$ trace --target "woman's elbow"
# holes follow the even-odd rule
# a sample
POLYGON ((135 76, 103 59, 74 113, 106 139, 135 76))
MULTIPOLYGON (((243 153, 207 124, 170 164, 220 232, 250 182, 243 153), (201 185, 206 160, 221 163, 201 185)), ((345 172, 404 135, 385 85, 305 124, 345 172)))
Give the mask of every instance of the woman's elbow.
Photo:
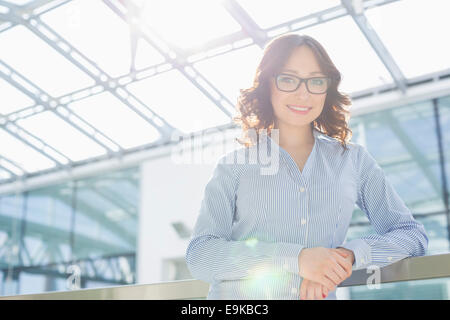
POLYGON ((191 275, 194 279, 201 280, 206 282, 210 282, 213 280, 209 279, 204 259, 202 258, 204 255, 200 247, 195 245, 191 242, 188 247, 185 254, 185 259, 187 267, 191 275))
POLYGON ((427 253, 429 239, 426 232, 424 228, 423 227, 418 229, 417 246, 416 252, 415 252, 414 256, 422 256, 426 255, 426 251, 427 253))

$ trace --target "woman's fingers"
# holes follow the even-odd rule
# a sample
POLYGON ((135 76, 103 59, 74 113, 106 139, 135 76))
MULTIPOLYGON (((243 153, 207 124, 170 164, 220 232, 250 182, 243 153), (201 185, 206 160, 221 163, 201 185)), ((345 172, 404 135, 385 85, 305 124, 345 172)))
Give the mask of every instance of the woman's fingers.
POLYGON ((352 265, 350 261, 342 256, 338 253, 335 251, 334 250, 333 255, 336 259, 337 263, 345 270, 346 274, 351 274, 352 270, 352 265))
POLYGON ((322 287, 321 285, 317 283, 314 287, 314 290, 315 294, 314 295, 316 300, 322 300, 323 298, 322 291, 322 287))
POLYGON ((339 283, 340 283, 345 280, 348 276, 348 272, 341 266, 338 264, 334 266, 333 270, 338 276, 340 280, 339 279, 339 283))
POLYGON ((307 284, 308 280, 307 279, 303 279, 300 289, 300 299, 306 299, 307 293, 307 284))
POLYGON ((335 286, 333 282, 329 278, 325 277, 321 280, 321 282, 320 283, 328 289, 326 290, 333 291, 335 286))
POLYGON ((333 268, 329 268, 326 273, 325 276, 329 278, 333 283, 333 286, 335 286, 339 285, 341 281, 339 275, 335 272, 333 268))
MULTIPOLYGON (((304 278, 300 287, 300 299, 303 300, 322 300, 326 298, 327 297, 330 290, 326 287, 317 282, 315 282, 305 279, 304 278)), ((335 290, 334 289, 333 287, 331 291, 335 290)))
POLYGON ((307 290, 306 299, 309 300, 314 300, 315 292, 314 288, 312 288, 312 287, 308 285, 307 290))
POLYGON ((322 290, 322 294, 323 298, 326 298, 327 297, 329 292, 327 288, 323 286, 321 286, 322 290))

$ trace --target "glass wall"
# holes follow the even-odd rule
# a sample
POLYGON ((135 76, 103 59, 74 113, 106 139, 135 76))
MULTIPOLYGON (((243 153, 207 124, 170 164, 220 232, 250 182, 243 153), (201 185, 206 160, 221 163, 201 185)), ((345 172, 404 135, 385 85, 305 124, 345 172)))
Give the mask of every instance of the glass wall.
POLYGON ((118 171, 29 191, 19 194, 0 196, 0 295, 10 295, 36 293, 82 288, 104 287, 112 285, 129 284, 135 283, 135 272, 136 242, 139 196, 139 171, 137 167, 118 171))

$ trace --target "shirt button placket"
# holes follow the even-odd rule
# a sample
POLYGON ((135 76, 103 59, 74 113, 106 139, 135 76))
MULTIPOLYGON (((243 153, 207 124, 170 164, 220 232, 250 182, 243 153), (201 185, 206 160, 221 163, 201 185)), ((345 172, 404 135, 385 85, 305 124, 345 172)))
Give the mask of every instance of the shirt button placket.
MULTIPOLYGON (((304 197, 304 198, 306 202, 306 211, 308 215, 309 211, 308 204, 309 206, 308 200, 308 196, 304 197)), ((303 218, 301 220, 301 225, 304 226, 306 225, 307 228, 307 221, 308 217, 305 218, 307 219, 303 218)), ((300 192, 303 193, 306 191, 306 188, 302 186, 299 189, 300 192)), ((308 235, 308 227, 306 230, 306 237, 305 242, 307 245, 308 235)))

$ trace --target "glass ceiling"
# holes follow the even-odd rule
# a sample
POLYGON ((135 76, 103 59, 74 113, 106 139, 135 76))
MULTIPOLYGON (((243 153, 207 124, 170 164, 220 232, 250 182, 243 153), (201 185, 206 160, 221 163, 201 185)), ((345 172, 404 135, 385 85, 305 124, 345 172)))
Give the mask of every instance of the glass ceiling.
POLYGON ((407 87, 412 78, 423 76, 432 79, 439 73, 450 72, 450 46, 442 38, 442 30, 450 30, 450 21, 447 16, 449 5, 448 0, 375 0, 357 1, 323 0, 319 1, 267 0, 127 0, 10 0, 0 2, 0 146, 0 184, 11 182, 25 174, 38 174, 47 169, 58 170, 66 165, 75 166, 84 161, 96 158, 119 156, 124 151, 169 140, 176 129, 185 134, 230 123, 240 89, 250 87, 265 43, 275 36, 288 32, 311 35, 322 43, 342 75, 340 90, 356 98, 360 92, 368 91, 376 94, 382 86, 407 87))

